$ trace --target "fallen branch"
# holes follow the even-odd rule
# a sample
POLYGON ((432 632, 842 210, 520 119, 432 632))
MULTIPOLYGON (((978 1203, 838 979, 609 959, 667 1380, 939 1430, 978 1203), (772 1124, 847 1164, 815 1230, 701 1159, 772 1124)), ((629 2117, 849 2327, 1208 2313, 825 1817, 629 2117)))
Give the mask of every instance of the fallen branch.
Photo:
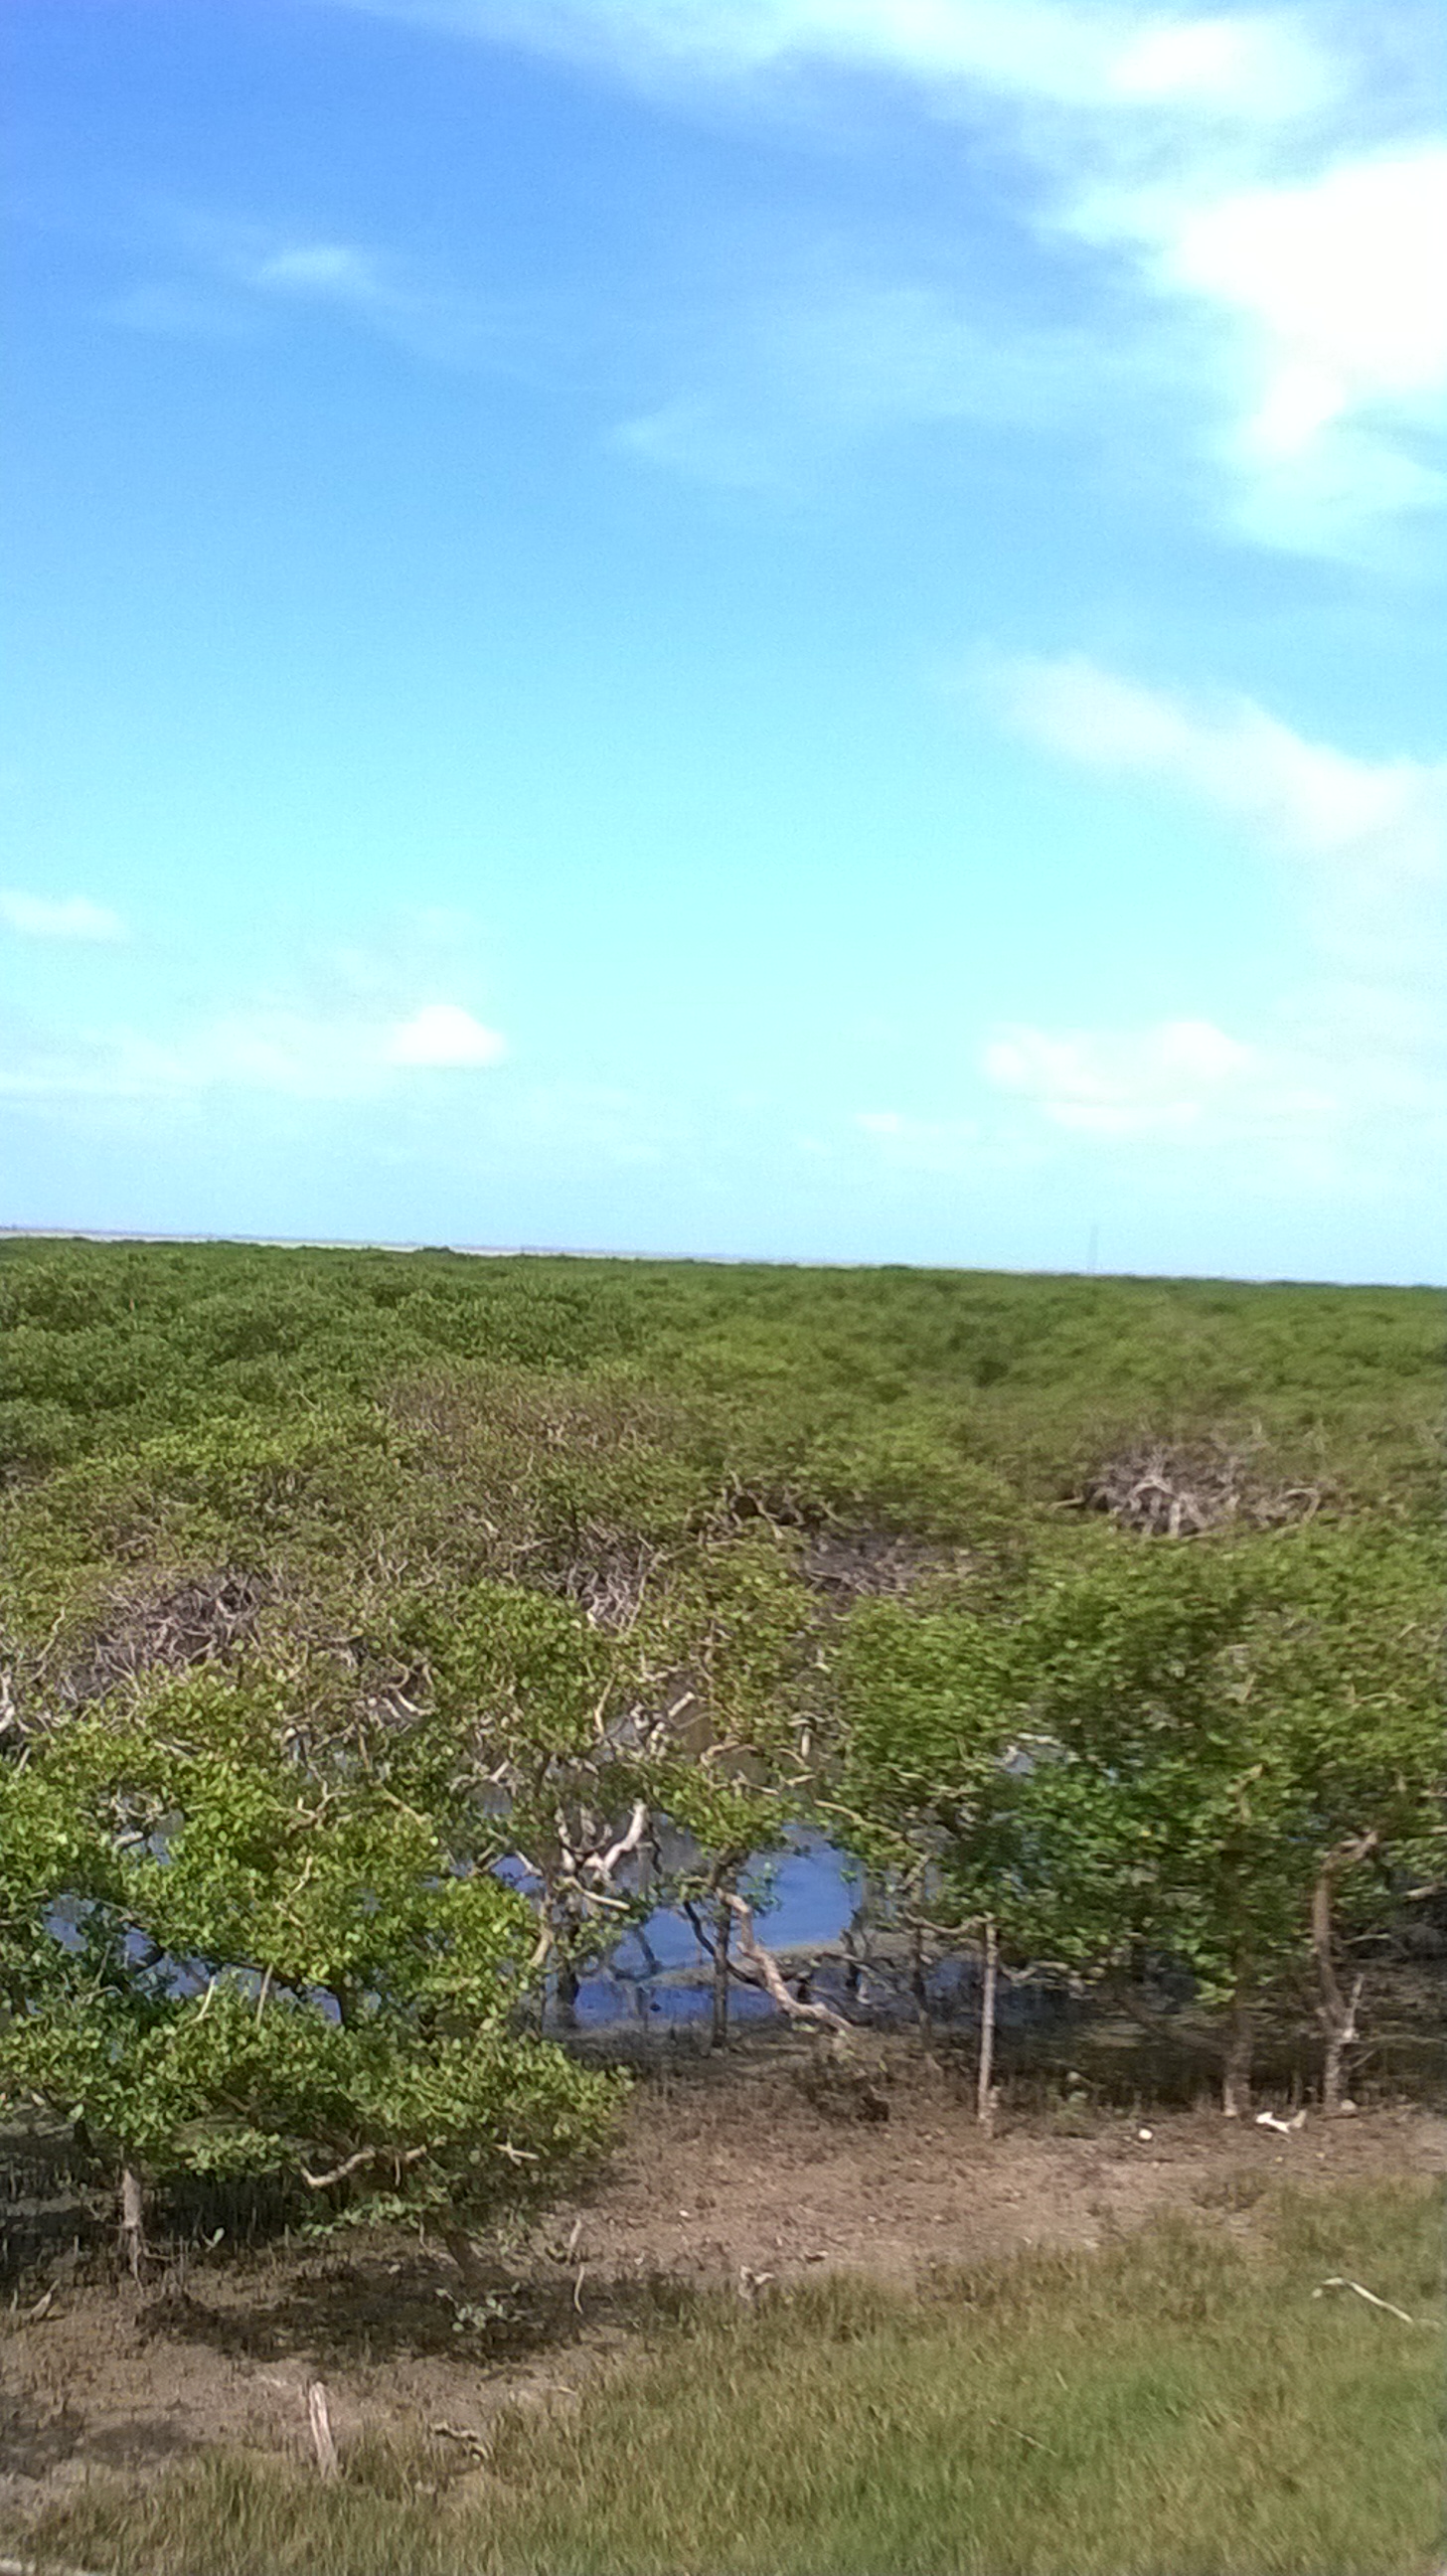
POLYGON ((1360 2284, 1343 2276, 1331 2276, 1312 2292, 1313 2299, 1319 2299, 1328 2289, 1344 2289, 1350 2291, 1375 2307, 1389 2313, 1411 2327, 1416 2322, 1409 2314, 1389 2301, 1382 2299, 1360 2284))

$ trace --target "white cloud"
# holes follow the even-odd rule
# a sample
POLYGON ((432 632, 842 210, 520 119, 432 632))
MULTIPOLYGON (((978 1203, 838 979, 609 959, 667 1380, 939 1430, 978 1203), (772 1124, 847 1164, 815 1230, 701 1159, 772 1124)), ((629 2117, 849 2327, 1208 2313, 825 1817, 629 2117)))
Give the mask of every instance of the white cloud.
POLYGON ((400 1066, 477 1067, 496 1063, 506 1051, 505 1040, 462 1007, 452 1003, 438 1002, 424 1005, 411 1018, 395 1025, 388 1033, 384 1053, 387 1063, 400 1066))
POLYGON ((1298 549, 1351 552, 1371 521, 1443 506, 1447 480, 1415 452, 1423 438, 1447 428, 1447 270, 1439 246, 1447 231, 1447 146, 1417 140, 1371 152, 1314 149, 1307 167, 1242 175, 1219 150, 1187 157, 1168 177, 1134 171, 1066 193, 1063 227, 1099 248, 1123 251, 1170 316, 1161 353, 1168 356, 1171 328, 1198 371, 1206 411, 1198 442, 1234 480, 1234 516, 1252 534, 1298 549))
POLYGON ((1129 681, 1078 654, 1061 658, 1022 658, 1002 664, 988 683, 1009 723, 1038 744, 1103 773, 1159 779, 1252 826, 1275 846, 1304 857, 1333 858, 1404 879, 1434 880, 1447 862, 1447 764, 1404 758, 1370 762, 1302 737, 1245 696, 1222 696, 1196 703, 1129 681))
POLYGON ((125 926, 117 912, 80 895, 64 898, 44 897, 13 889, 0 892, 0 919, 13 931, 22 936, 83 942, 115 943, 127 937, 125 926))
POLYGON ((1027 1098, 1056 1126, 1105 1136, 1128 1137, 1188 1130, 1228 1105, 1241 1109, 1249 1084, 1251 1115, 1318 1105, 1261 1095, 1258 1052, 1207 1021, 1182 1019, 1132 1031, 1080 1031, 1056 1034, 1025 1025, 1001 1029, 984 1049, 983 1067, 991 1086, 1027 1098))
POLYGON ((1048 1029, 1020 1024, 996 1030, 981 1054, 986 1083, 1027 1109, 1042 1128, 1109 1146, 1227 1152, 1240 1172, 1348 1186, 1430 1167, 1447 1144, 1447 1068, 1441 1050, 1404 1025, 1389 996, 1322 990, 1281 1011, 1267 1041, 1247 1043, 1206 1020, 1169 1020, 1135 1028, 1048 1029), (1388 999, 1385 1027, 1376 1007, 1388 999))

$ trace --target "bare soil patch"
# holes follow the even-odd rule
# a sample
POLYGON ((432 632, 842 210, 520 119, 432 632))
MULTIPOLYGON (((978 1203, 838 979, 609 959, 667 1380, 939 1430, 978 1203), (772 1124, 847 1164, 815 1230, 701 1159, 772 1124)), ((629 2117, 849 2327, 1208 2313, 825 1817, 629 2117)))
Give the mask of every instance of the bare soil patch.
POLYGON ((1447 2118, 1426 2110, 1381 2108, 1329 2123, 1312 2114, 1291 2137, 1201 2111, 1143 2115, 1076 2108, 978 2130, 963 2071, 903 2040, 872 2047, 867 2078, 889 2115, 861 2116, 858 2087, 822 2076, 820 2055, 785 2036, 728 2054, 659 2064, 637 2084, 619 2152, 591 2184, 498 2267, 496 2297, 470 2306, 453 2263, 434 2244, 378 2235, 199 2261, 142 2291, 69 2260, 29 2273, 0 2329, 0 2518, 12 2528, 92 2471, 145 2475, 181 2453, 220 2443, 299 2452, 306 2444, 306 2387, 324 2378, 338 2439, 441 2428, 462 2473, 472 2465, 467 2442, 504 2403, 565 2404, 595 2364, 694 2288, 720 2284, 750 2297, 759 2284, 844 2268, 905 2284, 937 2265, 968 2266, 1032 2245, 1093 2246, 1171 2206, 1236 2232, 1250 2232, 1254 2204, 1284 2179, 1310 2187, 1447 2169, 1447 2118))

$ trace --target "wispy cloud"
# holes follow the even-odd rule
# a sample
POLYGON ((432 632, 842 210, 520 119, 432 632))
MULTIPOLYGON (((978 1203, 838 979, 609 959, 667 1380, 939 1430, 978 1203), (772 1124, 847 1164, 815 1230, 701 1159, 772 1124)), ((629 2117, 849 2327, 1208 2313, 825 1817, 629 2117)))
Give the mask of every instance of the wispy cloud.
POLYGON ((1154 778, 1251 825, 1275 846, 1305 857, 1333 858, 1369 872, 1376 883, 1384 873, 1406 880, 1435 881, 1447 867, 1447 763, 1401 758, 1373 762, 1305 738, 1244 695, 1223 693, 1195 701, 1124 678, 1080 654, 1058 658, 1017 658, 1001 664, 986 684, 1009 725, 1043 747, 1102 774, 1154 778))
MULTIPOLYGON (((1115 1138, 1176 1133, 1194 1128, 1227 1105, 1241 1109, 1244 1093, 1253 1119, 1261 1112, 1258 1052, 1205 1020, 1176 1020, 1132 1031, 1049 1032, 1025 1025, 1000 1030, 984 1050, 983 1069, 992 1087, 1031 1100, 1055 1126, 1115 1138)), ((1294 1108, 1319 1105, 1297 1100, 1294 1108)))
POLYGON ((429 362, 451 367, 511 367, 518 363, 533 324, 506 301, 419 271, 415 263, 387 249, 314 232, 190 212, 173 217, 155 256, 170 272, 137 279, 110 300, 105 318, 120 327, 182 338, 249 337, 301 314, 330 315, 382 338, 429 362))
POLYGON ((0 1093, 23 1097, 172 1098, 230 1089, 275 1094, 301 1100, 359 1100, 379 1095, 424 1072, 472 1072, 495 1065, 506 1054, 506 1040, 457 1002, 433 1001, 398 1019, 354 1009, 310 1011, 278 1004, 261 1004, 226 1012, 160 1036, 125 1028, 35 1045, 26 1056, 0 1067, 0 1093))
POLYGON ((82 895, 54 899, 10 888, 0 892, 0 920, 13 932, 24 937, 82 942, 113 943, 126 939, 126 926, 117 912, 82 895))
POLYGON ((902 423, 944 427, 968 422, 1089 434, 1092 420, 1153 402, 1148 352, 1129 334, 1098 344, 1080 324, 1008 327, 997 313, 982 313, 969 282, 915 281, 860 273, 860 260, 838 241, 774 258, 773 272, 717 318, 708 354, 691 358, 692 389, 622 423, 613 437, 623 451, 701 482, 758 487, 813 479, 821 452, 887 434, 902 423))

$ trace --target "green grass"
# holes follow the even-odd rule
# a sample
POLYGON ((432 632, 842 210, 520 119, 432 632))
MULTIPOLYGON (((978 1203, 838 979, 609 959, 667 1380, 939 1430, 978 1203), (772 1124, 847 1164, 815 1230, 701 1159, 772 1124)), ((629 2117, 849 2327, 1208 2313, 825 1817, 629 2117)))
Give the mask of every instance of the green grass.
POLYGON ((1409 2184, 1281 2201, 1248 2244, 1175 2218, 1097 2255, 1031 2256, 909 2296, 843 2278, 772 2297, 752 2312, 708 2302, 596 2381, 572 2416, 503 2418, 482 2493, 449 2502, 435 2450, 366 2445, 329 2493, 298 2469, 236 2455, 168 2476, 137 2503, 91 2488, 51 2519, 39 2537, 59 2558, 155 2576, 641 2576, 1162 2576, 1422 2576, 1441 2556, 1444 2440, 1440 2208, 1437 2197, 1409 2184), (1410 2312, 1409 2325, 1346 2292, 1311 2293, 1340 2272, 1410 2312))

